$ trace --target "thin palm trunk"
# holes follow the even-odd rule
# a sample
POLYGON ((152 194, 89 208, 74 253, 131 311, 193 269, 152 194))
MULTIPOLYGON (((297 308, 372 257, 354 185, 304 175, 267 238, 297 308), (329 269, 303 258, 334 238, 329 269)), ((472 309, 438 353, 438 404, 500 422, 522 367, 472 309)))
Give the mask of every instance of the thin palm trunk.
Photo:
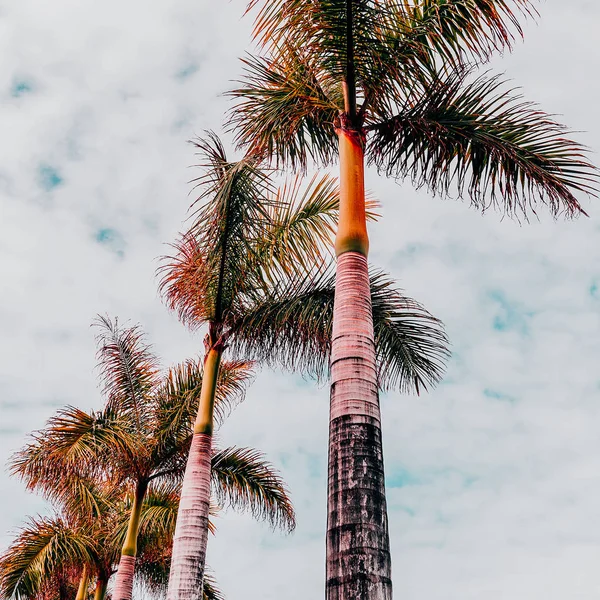
POLYGON ((367 254, 368 250, 364 190, 364 156, 362 135, 342 122, 338 131, 340 156, 340 217, 336 243, 337 262, 331 361, 331 399, 330 410, 326 596, 327 600, 388 600, 392 599, 391 570, 384 479, 381 428, 367 254))
POLYGON ((199 406, 192 441, 185 472, 177 518, 167 596, 167 600, 201 600, 203 596, 203 580, 209 527, 208 522, 209 517, 213 416, 217 380, 222 352, 222 347, 213 345, 206 355, 199 406))
POLYGON ((137 485, 134 494, 133 504, 131 510, 126 537, 122 550, 114 588, 113 597, 114 600, 131 600, 133 592, 133 587, 135 571, 135 565, 137 550, 137 540, 139 529, 139 525, 142 508, 147 488, 147 481, 142 480, 137 485))
POLYGON ((108 578, 104 575, 100 574, 97 579, 95 591, 94 596, 94 600, 104 600, 106 594, 108 582, 108 578))
POLYGON ((83 569, 78 589, 76 596, 76 600, 85 600, 87 596, 87 592, 89 581, 89 569, 86 564, 83 569))

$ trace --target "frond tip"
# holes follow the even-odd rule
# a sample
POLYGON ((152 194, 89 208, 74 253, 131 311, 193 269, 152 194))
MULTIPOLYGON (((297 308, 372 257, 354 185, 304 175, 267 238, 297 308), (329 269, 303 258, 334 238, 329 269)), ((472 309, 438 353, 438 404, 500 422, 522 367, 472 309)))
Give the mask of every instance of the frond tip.
POLYGON ((279 527, 291 532, 295 527, 295 513, 284 481, 260 452, 249 448, 230 447, 216 453, 212 460, 212 468, 213 490, 218 502, 222 505, 228 505, 233 508, 249 510, 254 517, 266 520, 274 527, 279 527))

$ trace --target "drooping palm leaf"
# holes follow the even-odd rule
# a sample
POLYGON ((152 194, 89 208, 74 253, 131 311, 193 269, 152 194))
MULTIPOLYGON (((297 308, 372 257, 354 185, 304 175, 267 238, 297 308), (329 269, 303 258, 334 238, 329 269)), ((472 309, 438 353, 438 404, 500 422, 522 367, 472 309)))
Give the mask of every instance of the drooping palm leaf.
POLYGON ((503 89, 503 82, 497 77, 480 77, 469 83, 466 73, 456 73, 444 79, 436 78, 407 97, 398 114, 370 127, 370 160, 386 174, 399 177, 410 176, 417 185, 425 185, 432 191, 447 194, 454 190, 469 197, 474 205, 482 209, 490 204, 497 205, 510 214, 518 213, 527 214, 538 201, 548 205, 554 215, 564 210, 569 216, 583 211, 574 192, 593 193, 596 172, 585 158, 585 148, 566 137, 567 130, 533 105, 524 101, 512 91, 503 89))
POLYGON ((288 45, 279 60, 273 57, 263 58, 248 57, 244 59, 245 76, 240 87, 230 92, 230 96, 240 100, 231 115, 230 124, 240 145, 256 148, 261 153, 274 158, 277 166, 288 164, 295 168, 305 168, 309 158, 322 165, 333 162, 337 147, 337 140, 332 125, 343 105, 340 95, 336 98, 330 90, 327 94, 307 57, 301 50, 288 45))
POLYGON ((279 527, 292 531, 295 526, 295 513, 289 497, 289 493, 281 477, 265 459, 263 454, 253 449, 231 447, 215 453, 212 460, 212 488, 218 502, 222 505, 249 510, 255 517, 269 521, 273 527, 279 527))
POLYGON ((49 419, 44 429, 33 434, 33 441, 11 457, 11 472, 22 478, 30 489, 39 489, 51 492, 54 487, 70 474, 80 477, 90 477, 98 475, 103 466, 102 458, 110 454, 113 458, 130 456, 140 445, 132 435, 128 422, 110 408, 101 411, 88 413, 74 407, 68 406, 49 419))
MULTIPOLYGON (((331 272, 324 274, 309 274, 303 281, 281 279, 274 293, 264 297, 239 322, 232 344, 232 350, 274 366, 281 365, 288 369, 308 373, 320 379, 328 374, 331 343, 331 327, 333 311, 335 278, 331 272)), ((418 303, 400 293, 386 275, 374 271, 371 275, 371 296, 380 387, 384 389, 394 388, 405 392, 429 388, 440 380, 448 354, 448 342, 441 323, 430 314, 418 303)))
POLYGON ((145 341, 143 331, 137 326, 123 328, 119 326, 117 318, 112 322, 108 317, 98 316, 95 324, 100 330, 97 336, 98 348, 98 363, 100 371, 100 375, 109 404, 116 403, 121 412, 126 409, 134 412, 138 421, 145 411, 143 405, 147 400, 149 393, 158 383, 159 371, 159 365, 157 357, 152 353, 151 348, 145 341))
POLYGON ((22 528, 16 539, 0 559, 0 596, 6 598, 29 599, 35 597, 41 590, 48 575, 76 565, 92 564, 93 560, 93 539, 83 530, 72 527, 60 517, 31 518, 26 526, 22 528))

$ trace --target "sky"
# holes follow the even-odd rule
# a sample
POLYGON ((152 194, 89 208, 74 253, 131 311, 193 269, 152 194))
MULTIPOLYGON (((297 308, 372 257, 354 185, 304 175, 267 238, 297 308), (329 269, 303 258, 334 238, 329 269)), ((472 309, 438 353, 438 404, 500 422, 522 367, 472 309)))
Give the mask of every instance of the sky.
MULTIPOLYGON (((600 200, 580 199, 591 218, 556 222, 542 209, 538 220, 520 224, 491 211, 482 215, 464 203, 440 199, 368 172, 367 187, 382 203, 382 220, 370 226, 372 263, 390 272, 404 290, 444 321, 453 352, 443 384, 421 398, 391 393, 381 398, 395 597, 405 600, 593 600, 600 596, 600 200)), ((185 224, 195 157, 187 141, 207 129, 219 131, 229 104, 222 94, 240 74, 239 56, 249 49, 250 20, 241 18, 244 2, 107 0, 1 1, 0 13, 0 465, 63 404, 100 408, 92 320, 98 312, 142 324, 165 366, 201 353, 202 337, 188 333, 160 302, 155 275, 158 259, 185 224)), ((208 561, 227 598, 298 600, 323 596, 328 390, 298 376, 263 370, 242 403, 218 432, 220 445, 252 446, 264 451, 288 482, 298 513, 298 530, 288 537, 229 510, 217 519, 217 534, 209 540, 208 561)), ((548 0, 539 3, 540 18, 525 26, 525 41, 489 66, 524 88, 522 92, 576 131, 599 165, 600 54, 596 40, 600 6, 595 0, 548 0)), ((0 551, 6 548, 25 516, 48 511, 42 499, 26 492, 0 468, 0 551)))

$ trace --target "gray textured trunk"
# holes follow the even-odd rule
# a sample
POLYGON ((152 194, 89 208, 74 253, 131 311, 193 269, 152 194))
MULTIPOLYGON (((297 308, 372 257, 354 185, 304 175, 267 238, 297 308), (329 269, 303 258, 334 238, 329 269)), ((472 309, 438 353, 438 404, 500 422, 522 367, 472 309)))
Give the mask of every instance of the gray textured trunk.
POLYGON ((367 259, 358 252, 345 252, 338 257, 332 342, 330 427, 329 434, 328 524, 327 529, 326 600, 392 600, 391 572, 378 391, 376 373, 375 352, 367 259))

